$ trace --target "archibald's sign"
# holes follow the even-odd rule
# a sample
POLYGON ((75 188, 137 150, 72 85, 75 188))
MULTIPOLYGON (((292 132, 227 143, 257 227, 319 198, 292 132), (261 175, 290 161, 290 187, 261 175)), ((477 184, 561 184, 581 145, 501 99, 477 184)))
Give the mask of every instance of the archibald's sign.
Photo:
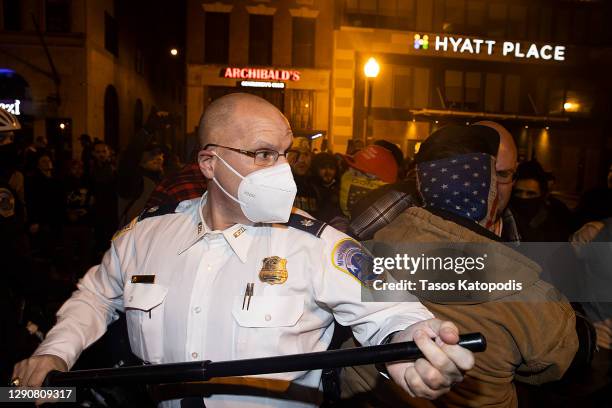
MULTIPOLYGON (((498 42, 494 40, 489 40, 478 38, 443 36, 438 35, 434 36, 414 34, 414 49, 431 50, 456 53, 497 55, 496 49, 498 42)), ((565 46, 559 45, 540 44, 532 43, 525 44, 520 42, 505 41, 501 43, 501 56, 507 57, 507 56, 519 59, 535 59, 565 61, 565 46)))
POLYGON ((256 80, 290 81, 300 81, 300 72, 295 70, 281 70, 261 68, 250 68, 228 67, 222 70, 221 73, 224 78, 233 79, 256 80))

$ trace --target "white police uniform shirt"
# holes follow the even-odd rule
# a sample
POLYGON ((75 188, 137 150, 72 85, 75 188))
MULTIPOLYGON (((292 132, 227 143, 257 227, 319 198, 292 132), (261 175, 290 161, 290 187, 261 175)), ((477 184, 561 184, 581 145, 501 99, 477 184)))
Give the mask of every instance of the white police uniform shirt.
MULTIPOLYGON (((72 366, 82 350, 102 336, 108 324, 117 318, 116 310, 126 312, 131 349, 137 356, 150 363, 167 363, 205 360, 220 361, 275 356, 327 350, 332 337, 334 316, 339 323, 351 326, 356 339, 363 345, 379 345, 387 335, 433 316, 421 303, 368 303, 360 301, 361 284, 351 272, 357 274, 350 258, 360 251, 358 243, 328 225, 320 236, 282 225, 248 226, 238 224, 221 231, 210 231, 202 217, 202 207, 206 202, 206 193, 202 198, 181 202, 173 213, 135 221, 114 239, 101 264, 91 268, 78 284, 78 289, 57 313, 58 321, 34 354, 55 354, 72 366), (277 256, 286 260, 287 280, 281 284, 264 283, 259 278, 263 258, 277 256), (247 311, 243 304, 247 283, 254 283, 254 292, 247 311), (154 275, 154 283, 135 282, 139 275, 154 275)), ((245 406, 312 406, 312 400, 308 404, 260 396, 217 394, 205 399, 206 407, 245 406)), ((320 388, 321 370, 264 375, 268 378, 289 381, 316 391, 320 388)), ((181 406, 178 400, 164 401, 163 406, 181 406)))

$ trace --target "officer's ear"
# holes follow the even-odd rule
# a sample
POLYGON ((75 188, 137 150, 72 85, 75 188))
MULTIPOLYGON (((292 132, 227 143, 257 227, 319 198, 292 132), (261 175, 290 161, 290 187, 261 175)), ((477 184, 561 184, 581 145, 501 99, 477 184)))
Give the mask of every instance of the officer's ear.
POLYGON ((205 149, 198 151, 198 161, 199 167, 203 174, 207 179, 212 179, 214 174, 214 169, 213 162, 214 154, 212 150, 208 149, 204 150, 205 149))

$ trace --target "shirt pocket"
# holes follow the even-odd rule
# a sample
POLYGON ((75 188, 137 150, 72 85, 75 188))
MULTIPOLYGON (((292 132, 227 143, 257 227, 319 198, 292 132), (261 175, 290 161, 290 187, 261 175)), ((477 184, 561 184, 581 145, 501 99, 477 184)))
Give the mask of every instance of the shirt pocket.
POLYGON ((243 296, 234 297, 232 309, 232 314, 235 321, 235 339, 232 358, 241 359, 292 354, 299 352, 297 340, 299 321, 304 313, 304 295, 295 296, 252 296, 248 311, 242 308, 243 296))
POLYGON ((137 309, 143 311, 149 311, 162 303, 165 299, 168 289, 168 288, 162 285, 158 284, 128 283, 124 290, 124 306, 126 310, 131 309, 137 309))
POLYGON ((133 353, 143 360, 151 362, 157 362, 161 361, 163 346, 162 342, 163 336, 163 315, 164 303, 168 290, 166 286, 158 284, 133 283, 129 282, 124 289, 124 306, 126 314, 130 344, 133 353))
POLYGON ((238 325, 242 327, 254 328, 290 327, 295 326, 304 311, 304 295, 295 295, 293 296, 254 296, 251 298, 248 310, 242 307, 243 303, 243 296, 235 296, 232 309, 232 314, 238 325))

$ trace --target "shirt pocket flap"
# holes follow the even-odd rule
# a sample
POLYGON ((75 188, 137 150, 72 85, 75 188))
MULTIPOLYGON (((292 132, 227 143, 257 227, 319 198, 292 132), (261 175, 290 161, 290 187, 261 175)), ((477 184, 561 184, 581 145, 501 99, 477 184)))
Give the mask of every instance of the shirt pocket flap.
POLYGON ((159 284, 128 283, 124 291, 124 307, 127 309, 139 309, 144 311, 148 311, 161 304, 165 299, 168 289, 167 287, 159 284))
POLYGON ((245 327, 261 328, 272 327, 289 327, 294 326, 302 315, 304 310, 304 295, 296 295, 292 296, 252 296, 248 311, 247 308, 248 298, 243 308, 243 296, 235 296, 232 311, 234 318, 240 326, 245 327))

